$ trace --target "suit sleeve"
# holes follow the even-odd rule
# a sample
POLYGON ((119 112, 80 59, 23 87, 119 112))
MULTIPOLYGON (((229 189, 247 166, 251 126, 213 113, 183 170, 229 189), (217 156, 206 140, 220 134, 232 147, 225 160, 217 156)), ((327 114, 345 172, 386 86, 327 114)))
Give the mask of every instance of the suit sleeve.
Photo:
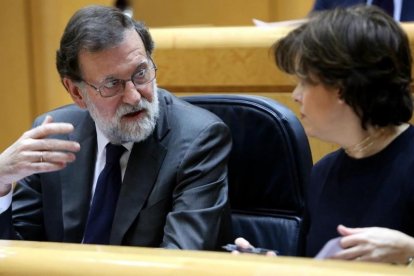
POLYGON ((187 151, 179 167, 177 177, 177 185, 173 194, 173 202, 172 211, 168 214, 164 234, 162 247, 171 248, 200 249, 210 250, 215 249, 218 245, 220 237, 223 233, 222 231, 230 221, 230 216, 228 204, 227 162, 231 147, 231 138, 230 131, 224 123, 217 121, 203 129, 193 141, 187 151))

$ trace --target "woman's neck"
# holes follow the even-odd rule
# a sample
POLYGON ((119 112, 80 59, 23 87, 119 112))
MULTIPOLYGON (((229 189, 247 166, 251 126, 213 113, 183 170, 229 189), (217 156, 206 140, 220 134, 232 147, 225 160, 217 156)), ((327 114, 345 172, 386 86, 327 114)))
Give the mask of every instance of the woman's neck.
POLYGON ((349 146, 343 146, 343 148, 347 154, 351 157, 358 159, 368 157, 373 155, 381 151, 387 147, 392 141, 408 128, 409 125, 407 123, 398 126, 376 127, 370 127, 362 133, 361 137, 363 137, 360 141, 356 143, 349 146))

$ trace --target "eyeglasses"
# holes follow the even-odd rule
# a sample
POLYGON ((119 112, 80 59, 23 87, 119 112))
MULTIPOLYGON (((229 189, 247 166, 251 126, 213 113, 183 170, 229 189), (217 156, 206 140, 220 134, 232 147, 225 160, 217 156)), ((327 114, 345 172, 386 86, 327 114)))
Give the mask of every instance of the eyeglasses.
POLYGON ((156 76, 156 72, 157 68, 151 58, 150 58, 139 64, 136 70, 133 74, 130 79, 126 80, 118 79, 111 79, 106 81, 98 86, 95 86, 82 79, 82 81, 88 85, 96 90, 102 97, 106 98, 115 96, 124 93, 125 86, 128 81, 132 81, 136 89, 138 89, 145 85, 154 80, 156 76))

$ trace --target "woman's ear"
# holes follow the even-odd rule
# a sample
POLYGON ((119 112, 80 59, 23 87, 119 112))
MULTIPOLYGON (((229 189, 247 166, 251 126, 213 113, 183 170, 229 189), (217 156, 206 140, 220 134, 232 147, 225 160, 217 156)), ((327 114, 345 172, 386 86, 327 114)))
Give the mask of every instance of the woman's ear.
POLYGON ((84 97, 83 97, 81 89, 77 83, 76 83, 71 79, 65 77, 62 81, 64 83, 63 84, 73 100, 80 108, 85 109, 87 107, 84 101, 84 97))
POLYGON ((345 104, 345 100, 343 96, 343 92, 342 88, 338 87, 335 92, 337 94, 338 102, 341 104, 345 104))

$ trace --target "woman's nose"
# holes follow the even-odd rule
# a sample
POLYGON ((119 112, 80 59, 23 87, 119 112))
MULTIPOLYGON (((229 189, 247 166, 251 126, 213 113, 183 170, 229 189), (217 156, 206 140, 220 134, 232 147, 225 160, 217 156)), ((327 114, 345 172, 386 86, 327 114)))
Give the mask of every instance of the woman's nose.
POLYGON ((296 86, 292 93, 292 99, 295 101, 293 102, 301 103, 302 95, 300 87, 296 86))

